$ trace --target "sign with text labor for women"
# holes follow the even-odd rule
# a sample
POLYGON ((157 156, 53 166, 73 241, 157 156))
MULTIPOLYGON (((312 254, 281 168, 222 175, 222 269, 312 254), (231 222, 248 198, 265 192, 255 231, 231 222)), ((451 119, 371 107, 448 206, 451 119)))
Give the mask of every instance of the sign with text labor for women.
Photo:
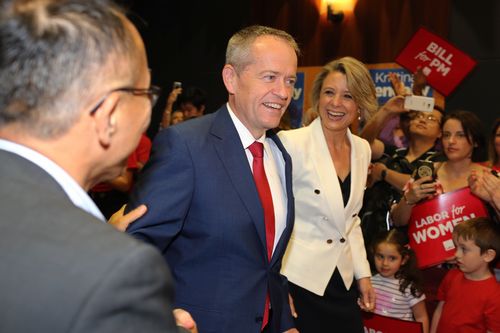
POLYGON ((410 247, 414 250, 417 258, 418 264, 420 268, 436 265, 443 262, 448 258, 453 257, 455 251, 455 247, 453 243, 452 234, 454 227, 460 222, 477 217, 483 217, 488 215, 487 209, 483 201, 471 193, 469 186, 461 189, 439 195, 432 199, 418 203, 412 209, 408 230, 410 247))
POLYGON ((383 316, 372 313, 362 312, 363 319, 364 331, 366 333, 399 333, 403 332, 408 333, 422 333, 422 326, 421 322, 409 321, 383 316))
POLYGON ((476 61, 466 54, 458 49, 442 38, 434 34, 423 28, 420 28, 397 57, 395 61, 413 73, 420 66, 427 79, 427 83, 447 97, 469 73, 476 66, 476 61))

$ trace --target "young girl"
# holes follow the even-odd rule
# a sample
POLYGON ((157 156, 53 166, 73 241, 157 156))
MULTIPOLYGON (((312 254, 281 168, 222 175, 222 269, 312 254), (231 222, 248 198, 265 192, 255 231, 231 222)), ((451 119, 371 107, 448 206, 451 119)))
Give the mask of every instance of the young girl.
POLYGON ((423 333, 429 333, 429 321, 425 304, 425 296, 422 290, 422 281, 420 272, 417 267, 416 258, 414 252, 407 247, 407 239, 405 235, 395 229, 381 233, 375 238, 372 247, 374 265, 379 273, 372 277, 372 284, 376 294, 376 302, 375 313, 381 315, 387 316, 410 321, 414 320, 422 323, 423 333))

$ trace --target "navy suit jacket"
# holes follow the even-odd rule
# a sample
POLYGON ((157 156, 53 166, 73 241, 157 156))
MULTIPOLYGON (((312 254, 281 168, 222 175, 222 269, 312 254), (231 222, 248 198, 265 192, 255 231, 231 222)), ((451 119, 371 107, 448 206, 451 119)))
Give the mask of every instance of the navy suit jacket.
POLYGON ((158 134, 153 145, 152 155, 133 191, 128 209, 133 208, 144 202, 148 207, 148 211, 144 217, 130 225, 127 231, 137 237, 153 244, 161 250, 171 269, 176 283, 175 307, 183 308, 190 312, 197 323, 201 333, 255 333, 260 332, 266 294, 269 287, 273 316, 270 326, 271 332, 282 332, 294 327, 288 302, 288 286, 286 278, 280 274, 282 260, 292 229, 294 217, 294 203, 291 178, 291 159, 276 135, 268 130, 268 137, 275 141, 282 153, 285 161, 286 189, 288 201, 286 226, 269 263, 266 252, 264 214, 246 155, 236 129, 225 105, 215 113, 168 128, 158 134))

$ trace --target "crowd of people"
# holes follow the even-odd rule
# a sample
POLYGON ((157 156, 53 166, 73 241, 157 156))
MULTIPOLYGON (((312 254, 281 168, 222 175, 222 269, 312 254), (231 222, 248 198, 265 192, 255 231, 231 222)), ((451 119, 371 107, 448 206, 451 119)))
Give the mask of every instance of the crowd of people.
MULTIPOLYGON (((341 57, 325 64, 312 84, 312 104, 303 128, 289 129, 281 121, 292 99, 300 50, 294 38, 285 31, 258 25, 245 27, 230 37, 221 74, 229 98, 215 113, 206 111, 206 94, 201 88, 175 85, 169 94, 158 133, 152 145, 145 133, 160 90, 152 84, 142 37, 120 7, 107 0, 6 0, 0 4, 0 177, 1 181, 0 236, 0 332, 123 332, 257 333, 364 332, 363 312, 420 323, 423 333, 465 332, 500 332, 500 287, 494 272, 500 258, 500 118, 486 141, 480 119, 472 112, 461 110, 447 112, 437 104, 431 113, 404 109, 406 89, 394 74, 390 76, 397 95, 379 107, 374 84, 366 65, 352 57, 341 57), (452 231, 453 255, 432 267, 420 268, 415 249, 409 247, 408 226, 417 207, 465 187, 485 204, 487 214, 457 222, 452 231), (405 139, 388 142, 381 140, 380 132, 391 121, 396 121, 405 139), (364 124, 358 136, 350 130, 356 122, 364 124), (423 163, 432 174, 419 175, 423 163)), ((412 94, 421 94, 426 78, 417 70, 412 94)))

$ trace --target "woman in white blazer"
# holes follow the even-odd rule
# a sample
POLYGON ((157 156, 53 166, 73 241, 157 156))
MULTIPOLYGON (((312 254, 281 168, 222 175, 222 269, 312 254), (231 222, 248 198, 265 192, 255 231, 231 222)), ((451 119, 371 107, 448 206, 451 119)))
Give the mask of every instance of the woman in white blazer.
POLYGON ((368 71, 362 63, 352 57, 346 57, 327 63, 315 79, 312 90, 313 107, 320 115, 309 126, 294 130, 279 132, 279 136, 292 158, 293 168, 293 185, 295 201, 295 226, 283 262, 282 272, 290 282, 290 291, 298 316, 295 323, 300 333, 319 332, 363 332, 360 307, 366 310, 373 310, 375 301, 375 295, 370 282, 371 272, 365 249, 358 213, 361 208, 371 155, 370 147, 367 141, 351 133, 349 127, 357 118, 366 117, 375 112, 378 106, 376 101, 375 88, 368 71))

